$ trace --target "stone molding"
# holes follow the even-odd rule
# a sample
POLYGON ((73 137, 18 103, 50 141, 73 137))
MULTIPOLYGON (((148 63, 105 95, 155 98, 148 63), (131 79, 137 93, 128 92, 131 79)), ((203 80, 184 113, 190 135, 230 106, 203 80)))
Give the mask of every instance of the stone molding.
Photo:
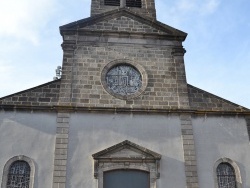
POLYGON ((149 172, 150 176, 150 188, 155 188, 157 179, 160 178, 160 163, 161 155, 129 141, 125 139, 125 141, 115 145, 96 153, 92 155, 94 160, 94 177, 98 179, 98 188, 103 188, 103 174, 107 171, 122 169, 131 169, 144 171, 149 172))
POLYGON ((3 170, 3 174, 1 188, 6 188, 7 183, 8 179, 8 175, 10 166, 15 162, 18 161, 24 161, 28 163, 30 167, 30 177, 29 188, 33 188, 34 183, 35 171, 35 165, 32 159, 26 156, 22 155, 18 155, 18 156, 13 157, 7 161, 5 165, 3 170))
POLYGON ((236 162, 228 158, 224 157, 219 159, 215 162, 214 167, 214 174, 213 172, 214 176, 215 184, 215 188, 218 188, 217 172, 217 168, 220 163, 229 163, 233 168, 235 173, 236 181, 236 188, 242 188, 242 182, 240 172, 240 170, 236 162))
POLYGON ((164 109, 150 108, 129 108, 121 107, 123 108, 109 107, 85 107, 77 106, 63 105, 41 106, 37 106, 17 105, 0 105, 0 109, 4 112, 5 111, 39 111, 54 112, 58 112, 62 110, 69 112, 97 112, 114 113, 112 112, 119 113, 125 113, 129 112, 138 113, 149 113, 153 114, 157 113, 162 114, 177 114, 188 113, 193 115, 202 116, 216 115, 221 116, 250 116, 250 110, 242 111, 244 110, 236 111, 229 111, 223 110, 219 111, 215 110, 205 110, 183 109, 174 109, 168 108, 164 109))
MULTIPOLYGON (((166 34, 171 38, 166 38, 169 39, 181 41, 184 41, 187 35, 188 34, 184 32, 167 25, 160 22, 159 21, 150 19, 139 15, 129 9, 125 8, 120 8, 122 9, 118 9, 107 12, 91 17, 80 20, 61 26, 60 27, 60 32, 62 36, 65 36, 66 32, 68 34, 74 35, 75 31, 76 32, 80 34, 82 33, 82 29, 86 26, 92 25, 96 23, 104 20, 116 18, 120 16, 125 16, 132 19, 136 20, 139 22, 146 24, 164 32, 168 33, 166 34)), ((144 35, 147 35, 146 31, 145 32, 140 34, 144 35)), ((99 32, 98 30, 94 30, 90 32, 99 32)), ((155 36, 160 36, 160 34, 156 34, 155 36)), ((113 31, 108 31, 108 33, 112 32, 113 31)), ((117 31, 113 32, 117 34, 117 31)), ((129 33, 127 32, 122 32, 125 33, 129 33)), ((103 33, 103 31, 100 32, 103 33)))
POLYGON ((112 61, 109 63, 102 69, 101 74, 101 79, 102 85, 107 92, 115 97, 120 99, 127 100, 132 99, 137 97, 143 93, 147 86, 148 81, 148 77, 147 73, 143 67, 139 64, 128 59, 118 59, 113 61, 112 61), (128 65, 133 67, 140 73, 142 80, 142 85, 140 89, 135 93, 130 95, 124 96, 114 93, 108 88, 106 81, 106 75, 109 70, 114 67, 119 65, 128 65))
POLYGON ((173 48, 172 53, 173 56, 185 56, 183 55, 187 52, 186 51, 183 47, 176 47, 178 48, 173 48))

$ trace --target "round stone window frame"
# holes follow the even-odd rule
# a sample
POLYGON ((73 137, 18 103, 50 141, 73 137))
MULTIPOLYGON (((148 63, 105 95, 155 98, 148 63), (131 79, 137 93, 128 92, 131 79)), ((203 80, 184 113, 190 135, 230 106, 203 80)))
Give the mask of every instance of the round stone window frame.
POLYGON ((30 158, 26 156, 22 155, 17 155, 19 156, 15 156, 8 160, 5 165, 3 171, 2 181, 1 188, 6 188, 7 186, 8 177, 9 171, 10 168, 13 163, 19 161, 23 161, 27 162, 30 168, 30 175, 29 188, 33 188, 35 175, 35 165, 34 161, 30 158))
POLYGON ((145 90, 147 86, 148 80, 148 76, 146 70, 139 64, 127 59, 120 59, 112 61, 106 65, 103 69, 101 73, 101 81, 104 88, 109 94, 117 98, 124 100, 130 100, 137 97, 142 94, 145 90), (121 65, 125 65, 130 66, 137 70, 140 74, 141 76, 141 80, 142 84, 138 91, 133 94, 129 95, 125 95, 125 96, 115 93, 111 90, 109 88, 106 81, 106 76, 109 71, 113 68, 118 66, 121 65))

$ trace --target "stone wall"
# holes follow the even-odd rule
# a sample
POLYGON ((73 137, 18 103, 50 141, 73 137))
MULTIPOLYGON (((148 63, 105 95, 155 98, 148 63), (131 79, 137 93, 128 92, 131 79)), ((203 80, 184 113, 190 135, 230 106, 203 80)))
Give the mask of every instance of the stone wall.
MULTIPOLYGON (((155 19, 156 19, 156 15, 155 4, 154 0, 142 0, 142 8, 128 7, 128 9, 132 10, 132 11, 145 17, 145 16, 148 17, 155 19)), ((106 12, 114 10, 120 8, 119 6, 110 6, 104 5, 104 0, 92 0, 91 7, 91 16, 92 16, 106 12)))
POLYGON ((239 173, 236 172, 238 171, 235 167, 235 172, 236 176, 239 176, 241 181, 237 181, 237 188, 246 188, 250 186, 250 179, 249 181, 250 169, 249 165, 250 163, 250 151, 249 140, 247 132, 246 122, 244 117, 236 116, 214 116, 205 115, 201 116, 194 116, 192 120, 193 126, 195 145, 195 152, 196 150, 199 183, 200 187, 205 188, 217 187, 218 183, 217 181, 215 165, 217 161, 222 161, 222 159, 229 159, 234 162, 239 169, 239 173))
MULTIPOLYGON (((35 178, 34 179, 34 188, 52 188, 52 184, 54 157, 55 140, 56 130, 56 113, 50 112, 51 113, 46 112, 28 111, 28 108, 26 112, 14 111, 8 111, 0 110, 0 146, 1 150, 0 155, 0 184, 2 181, 4 167, 7 161, 14 157, 19 156, 25 156, 29 158, 33 161, 35 165, 34 169, 35 173, 31 179, 35 178)), ((2 185, 2 187, 6 187, 6 185, 2 185)))
POLYGON ((104 20, 106 21, 99 22, 90 26, 84 27, 84 29, 95 30, 100 30, 109 31, 107 30, 114 31, 118 31, 133 32, 150 33, 156 33, 165 34, 165 32, 163 32, 160 30, 146 24, 141 23, 133 19, 129 18, 125 16, 121 16, 121 17, 110 19, 104 20))
POLYGON ((28 106, 32 105, 35 106, 39 106, 56 105, 58 101, 59 97, 60 85, 60 80, 56 80, 30 89, 20 92, 1 98, 0 99, 0 105, 24 105, 28 106))
MULTIPOLYGON (((94 174, 94 161, 92 155, 98 152, 121 142, 128 140, 143 147, 162 155, 160 162, 160 175, 159 179, 153 178, 156 183, 157 188, 171 187, 182 188, 186 187, 185 172, 182 141, 181 136, 181 130, 180 121, 178 116, 170 115, 135 114, 107 113, 72 113, 70 117, 69 140, 68 148, 67 179, 66 187, 69 188, 82 187, 95 188, 101 186, 98 183, 99 179, 95 179, 94 174)), ((126 168, 134 165, 131 161, 126 168)), ((140 168, 137 163, 136 168, 140 168)), ((101 164, 99 165, 103 167, 105 165, 101 164)), ((154 173, 153 169, 150 173, 154 173)), ((144 165, 147 162, 143 161, 144 165)), ((124 166, 120 166, 121 169, 124 166)))
MULTIPOLYGON (((113 38, 109 37, 86 37, 80 36, 76 37, 72 36, 64 36, 65 40, 63 45, 64 47, 64 54, 62 78, 60 93, 60 104, 69 105, 100 107, 113 107, 152 108, 188 108, 188 99, 183 54, 176 53, 175 47, 179 45, 177 41, 167 42, 165 45, 163 41, 156 40, 152 40, 150 45, 150 40, 142 39, 113 38), (143 67, 147 73, 148 79, 147 86, 144 92, 136 98, 129 100, 120 100, 107 93, 101 82, 101 73, 107 64, 116 60, 123 60, 125 63, 130 61, 143 67), (71 44, 77 42, 76 46, 71 44), (106 42, 104 41, 116 41, 114 42, 106 42)), ((183 51, 182 46, 178 47, 183 51)))
POLYGON ((188 85, 188 93, 189 97, 190 105, 191 108, 197 110, 213 110, 236 111, 242 111, 249 110, 239 105, 233 103, 229 101, 212 94, 200 89, 195 87, 191 85, 188 85))

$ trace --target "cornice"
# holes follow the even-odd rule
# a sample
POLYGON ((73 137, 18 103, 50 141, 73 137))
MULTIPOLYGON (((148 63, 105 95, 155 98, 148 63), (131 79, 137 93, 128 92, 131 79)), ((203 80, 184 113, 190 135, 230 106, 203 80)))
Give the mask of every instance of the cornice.
POLYGON ((36 106, 16 105, 0 105, 0 111, 32 111, 53 112, 94 112, 99 113, 97 112, 108 113, 135 113, 142 114, 140 113, 146 114, 144 113, 151 114, 182 114, 184 113, 194 115, 225 115, 225 116, 229 115, 249 116, 250 114, 250 110, 246 111, 239 111, 229 111, 205 110, 183 109, 163 109, 141 108, 122 108, 100 107, 85 107, 60 105, 46 106, 36 106))

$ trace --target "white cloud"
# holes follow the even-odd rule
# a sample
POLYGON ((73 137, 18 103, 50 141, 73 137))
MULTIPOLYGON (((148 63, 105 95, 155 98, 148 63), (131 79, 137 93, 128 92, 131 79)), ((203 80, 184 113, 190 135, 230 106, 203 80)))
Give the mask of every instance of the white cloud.
POLYGON ((50 15, 54 13, 52 12, 56 9, 51 7, 56 7, 57 0, 23 0, 21 1, 11 0, 5 1, 0 1, 0 34, 2 38, 11 37, 21 40, 26 40, 30 42, 34 45, 38 45, 40 40, 39 36, 39 32, 41 32, 41 28, 48 22, 50 15))
POLYGON ((0 73, 1 77, 0 88, 5 88, 7 87, 9 82, 8 82, 11 78, 13 70, 13 67, 9 64, 12 64, 8 61, 0 61, 0 73))
POLYGON ((203 3, 200 10, 200 14, 204 15, 208 14, 212 14, 213 13, 218 9, 220 2, 219 0, 208 0, 204 2, 204 5, 203 3))
POLYGON ((193 25, 202 24, 203 18, 206 18, 212 16, 218 9, 220 5, 221 0, 176 0, 170 3, 167 3, 163 0, 159 0, 161 1, 156 1, 157 17, 160 20, 180 29, 183 28, 187 27, 186 23, 190 24, 191 21, 193 25))
POLYGON ((188 13, 192 14, 193 13, 203 15, 211 14, 215 11, 216 11, 220 3, 220 0, 178 0, 180 1, 176 1, 176 5, 175 5, 177 10, 181 12, 182 15, 188 13))
POLYGON ((196 1, 194 0, 180 0, 177 4, 177 8, 179 11, 190 12, 188 11, 193 11, 195 8, 196 1))
POLYGON ((2 76, 10 74, 9 73, 9 71, 10 73, 13 68, 14 67, 10 66, 10 63, 6 62, 0 62, 0 74, 2 79, 2 76))

